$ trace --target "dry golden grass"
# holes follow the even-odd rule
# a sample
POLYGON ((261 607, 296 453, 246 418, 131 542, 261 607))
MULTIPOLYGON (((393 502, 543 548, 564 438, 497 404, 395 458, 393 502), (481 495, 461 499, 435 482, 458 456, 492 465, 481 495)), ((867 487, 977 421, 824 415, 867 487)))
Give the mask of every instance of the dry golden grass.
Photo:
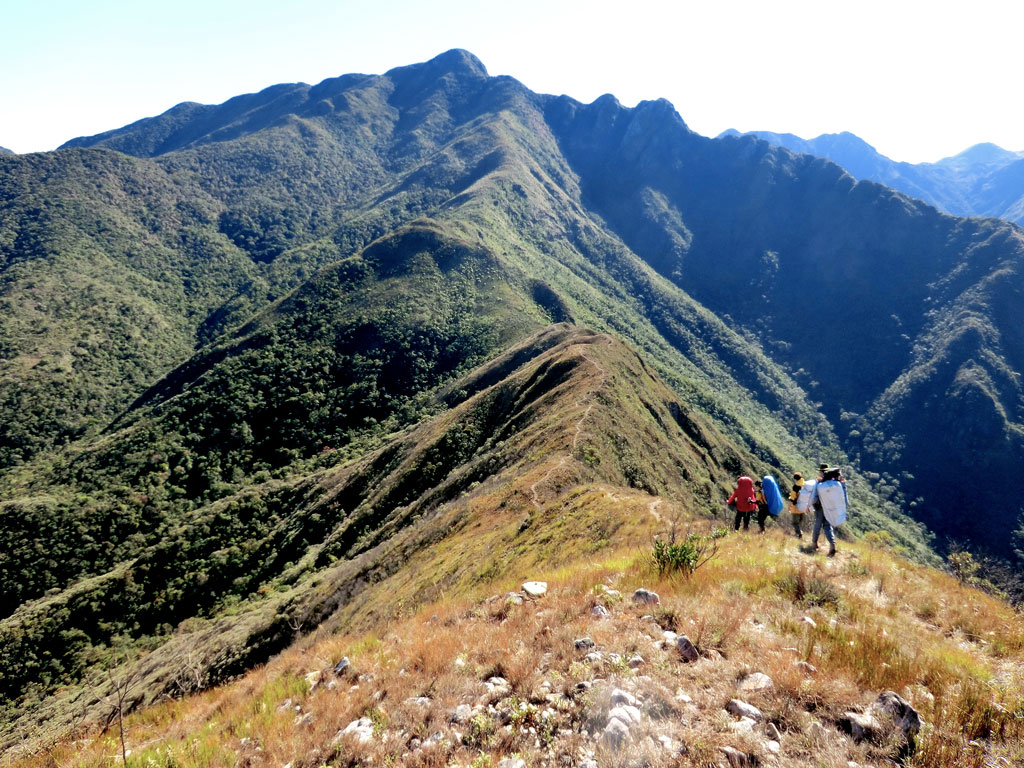
MULTIPOLYGON (((801 553, 793 540, 771 532, 766 536, 734 534, 722 540, 719 556, 687 580, 657 577, 645 553, 634 546, 577 566, 523 576, 548 578, 547 596, 518 605, 504 597, 518 582, 503 580, 434 603, 364 633, 308 638, 232 684, 135 713, 125 721, 130 765, 139 767, 262 766, 312 768, 327 765, 494 766, 503 756, 518 755, 531 766, 576 765, 590 755, 602 766, 723 765, 726 745, 755 756, 762 764, 782 766, 885 765, 895 759, 900 743, 892 739, 856 744, 837 727, 846 711, 863 711, 882 690, 894 689, 914 704, 926 722, 907 765, 947 768, 1021 762, 1024 737, 1023 620, 1006 605, 939 572, 859 544, 845 545, 834 561, 801 553), (615 687, 630 691, 642 701, 643 721, 632 728, 633 744, 614 750, 600 740, 615 687), (758 706, 780 733, 781 755, 771 756, 763 730, 740 733, 724 707, 734 697, 758 706), (655 647, 665 628, 690 636, 704 656, 687 665, 674 650, 655 647), (367 743, 336 734, 361 716, 370 718, 375 736, 367 743), (737 682, 755 670, 771 676, 775 686, 764 691, 740 693, 737 682), (661 593, 661 606, 635 606, 629 595, 640 585, 661 593), (586 664, 573 640, 589 635, 605 658, 586 664), (338 679, 330 669, 343 654, 351 659, 354 672, 338 679), (461 703, 475 708, 472 719, 454 725, 452 715, 461 703), (486 680, 502 676, 509 688, 489 690, 486 680), (605 605, 611 616, 599 620, 591 610, 605 605), (635 672, 628 664, 633 653, 644 658, 635 672), (674 752, 657 742, 660 736, 672 741, 674 752), (417 747, 438 733, 436 746, 417 747), (620 591, 618 598, 597 585, 620 591)), ((17 768, 107 766, 119 762, 117 733, 89 732, 13 763, 17 768)))

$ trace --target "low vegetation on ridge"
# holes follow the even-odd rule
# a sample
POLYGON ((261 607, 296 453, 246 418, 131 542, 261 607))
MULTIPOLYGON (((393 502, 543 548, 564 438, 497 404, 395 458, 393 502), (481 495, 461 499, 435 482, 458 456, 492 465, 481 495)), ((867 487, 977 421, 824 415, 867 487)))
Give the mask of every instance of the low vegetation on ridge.
MULTIPOLYGON (((902 765, 941 768, 1018 763, 1024 756, 1023 620, 1008 607, 944 574, 865 544, 844 544, 836 560, 807 555, 794 539, 772 529, 767 535, 729 534, 713 560, 688 578, 661 579, 640 546, 606 552, 558 570, 518 567, 520 578, 546 578, 547 595, 524 599, 509 576, 410 610, 381 591, 361 599, 389 602, 390 618, 355 633, 333 623, 311 632, 271 663, 222 688, 162 703, 126 718, 124 730, 128 766, 353 766, 357 765, 496 766, 508 757, 532 766, 595 765, 634 766, 776 765, 793 766, 902 765), (850 735, 850 713, 862 713, 883 690, 897 691, 917 710, 923 723, 910 748, 894 726, 884 724, 867 739, 850 735), (621 744, 605 734, 612 709, 632 700, 640 715, 621 744), (760 710, 758 722, 743 720, 726 707, 735 698, 760 710), (666 631, 690 638, 699 658, 687 663, 666 631), (661 596, 657 605, 634 602, 633 591, 644 586, 661 596), (745 682, 752 673, 767 675, 772 684, 760 689, 745 682), (334 668, 344 656, 351 665, 338 675, 334 668), (366 729, 348 727, 365 717, 366 729)), ((11 767, 104 766, 120 759, 120 729, 112 722, 105 730, 87 729, 11 767)))

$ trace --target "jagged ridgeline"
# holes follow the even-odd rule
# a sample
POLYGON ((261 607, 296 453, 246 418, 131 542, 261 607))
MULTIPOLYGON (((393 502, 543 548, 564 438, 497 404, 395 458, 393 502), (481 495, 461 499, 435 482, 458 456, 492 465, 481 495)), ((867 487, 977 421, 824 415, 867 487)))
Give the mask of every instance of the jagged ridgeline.
POLYGON ((712 141, 691 133, 667 101, 625 109, 608 96, 588 105, 533 93, 509 77, 491 77, 471 54, 456 51, 379 76, 349 75, 315 85, 280 85, 215 106, 181 104, 165 114, 43 154, 0 158, 0 519, 6 538, 1 564, 0 687, 12 733, 88 702, 93 688, 71 685, 117 657, 136 665, 146 698, 174 689, 185 653, 213 681, 259 661, 326 616, 357 623, 388 615, 390 598, 412 600, 501 575, 519 563, 565 562, 613 542, 642 541, 671 518, 724 520, 721 503, 736 473, 809 471, 819 460, 859 463, 869 474, 852 473, 856 531, 881 530, 921 558, 929 557, 925 531, 901 513, 902 494, 925 499, 911 510, 941 536, 968 537, 1009 557, 1020 509, 984 476, 1006 472, 1020 456, 1020 339, 1015 334, 1021 231, 1001 222, 954 219, 875 184, 855 182, 834 165, 748 140, 712 141), (371 582, 394 587, 375 603, 355 600, 371 582))

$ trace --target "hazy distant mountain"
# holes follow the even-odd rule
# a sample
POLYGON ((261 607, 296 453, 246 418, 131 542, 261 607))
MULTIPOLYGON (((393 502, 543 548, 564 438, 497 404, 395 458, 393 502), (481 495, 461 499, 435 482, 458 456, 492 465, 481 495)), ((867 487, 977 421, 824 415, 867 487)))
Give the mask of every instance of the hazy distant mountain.
POLYGON ((0 147, 0 156, 10 155, 14 155, 15 153, 11 150, 8 149, 1 146, 0 147))
MULTIPOLYGON (((0 524, 7 548, 0 562, 0 695, 13 713, 81 676, 111 643, 147 652, 215 622, 208 666, 225 676, 281 648, 292 635, 462 525, 446 517, 456 500, 518 515, 508 539, 530 529, 533 512, 607 484, 673 500, 690 517, 721 515, 727 481, 740 472, 786 474, 852 458, 853 531, 882 531, 925 558, 927 534, 901 508, 934 531, 1011 557, 1022 506, 991 478, 1011 477, 1024 458, 1024 302, 1020 301, 1024 233, 1006 222, 955 218, 874 182, 858 182, 834 163, 748 138, 712 140, 691 132, 668 101, 643 102, 629 110, 607 95, 590 104, 534 93, 510 77, 493 77, 466 51, 450 51, 424 64, 306 84, 279 85, 214 106, 184 104, 126 127, 0 163, 0 524)), ((147 673, 161 681, 157 652, 147 673)))
POLYGON ((825 134, 813 139, 803 139, 795 135, 758 131, 742 134, 730 128, 718 137, 754 136, 794 151, 831 159, 858 179, 876 181, 925 201, 949 213, 964 216, 993 216, 1024 225, 1024 152, 1010 152, 990 143, 978 144, 954 156, 932 163, 910 164, 891 160, 852 133, 825 134))

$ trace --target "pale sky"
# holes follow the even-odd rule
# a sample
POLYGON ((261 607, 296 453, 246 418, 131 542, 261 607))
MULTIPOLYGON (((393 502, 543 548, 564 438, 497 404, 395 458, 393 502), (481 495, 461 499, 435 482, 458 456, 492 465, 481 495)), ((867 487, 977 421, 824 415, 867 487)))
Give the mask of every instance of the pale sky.
POLYGON ((537 92, 569 95, 586 103, 609 91, 628 107, 643 99, 668 98, 693 130, 712 137, 727 128, 795 133, 806 138, 847 129, 895 160, 934 161, 986 140, 1011 150, 1024 150, 1024 101, 1021 81, 1024 4, 1018 0, 875 0, 677 1, 673 2, 526 0, 499 3, 476 0, 183 0, 171 3, 131 0, 0 0, 0 145, 21 153, 53 149, 70 138, 97 133, 160 113, 182 101, 215 103, 280 82, 310 82, 351 72, 375 73, 425 60, 456 46, 472 51, 493 74, 511 75, 537 92))

